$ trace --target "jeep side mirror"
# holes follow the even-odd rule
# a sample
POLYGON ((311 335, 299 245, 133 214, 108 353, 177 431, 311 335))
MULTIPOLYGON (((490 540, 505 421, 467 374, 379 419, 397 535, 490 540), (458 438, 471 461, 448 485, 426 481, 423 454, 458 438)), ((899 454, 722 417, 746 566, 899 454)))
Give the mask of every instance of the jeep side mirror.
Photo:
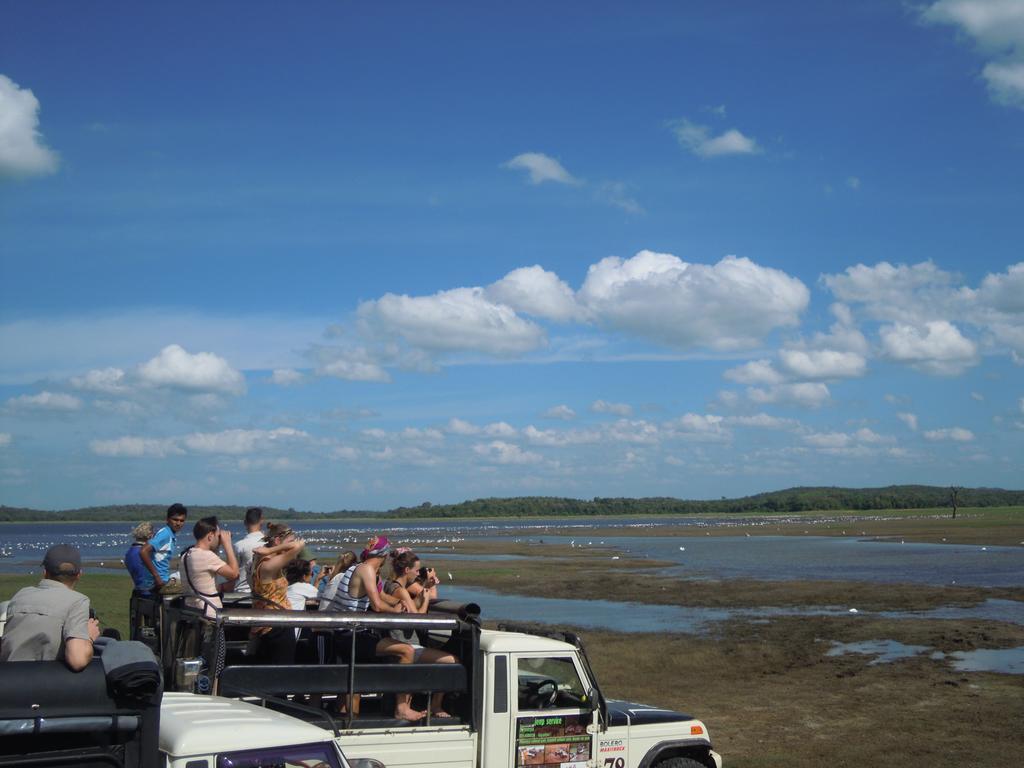
POLYGON ((597 687, 590 687, 587 692, 587 698, 591 713, 599 710, 599 697, 597 687))

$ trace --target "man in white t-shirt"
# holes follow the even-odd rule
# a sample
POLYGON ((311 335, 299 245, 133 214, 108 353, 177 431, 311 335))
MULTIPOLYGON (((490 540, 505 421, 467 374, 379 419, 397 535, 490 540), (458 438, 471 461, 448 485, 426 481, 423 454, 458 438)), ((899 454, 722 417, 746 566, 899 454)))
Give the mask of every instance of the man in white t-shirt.
POLYGON ((234 548, 237 557, 240 574, 233 590, 242 593, 251 593, 250 575, 253 558, 253 550, 264 544, 263 521, 263 512, 261 508, 255 507, 248 509, 245 516, 245 524, 248 534, 236 542, 234 548))
POLYGON ((229 581, 238 577, 238 565, 235 553, 231 545, 230 531, 219 529, 217 517, 205 517, 196 522, 193 531, 197 543, 184 553, 181 558, 182 586, 186 604, 192 607, 203 609, 208 617, 214 617, 217 610, 223 607, 216 581, 217 575, 229 581), (223 546, 227 562, 223 561, 216 553, 223 546))

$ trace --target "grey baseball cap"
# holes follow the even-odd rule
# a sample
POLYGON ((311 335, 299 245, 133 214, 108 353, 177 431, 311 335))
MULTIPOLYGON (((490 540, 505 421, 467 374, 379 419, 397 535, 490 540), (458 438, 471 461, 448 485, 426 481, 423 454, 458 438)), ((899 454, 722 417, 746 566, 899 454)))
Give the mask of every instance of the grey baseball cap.
POLYGON ((81 556, 78 548, 68 544, 58 544, 48 549, 43 559, 42 564, 46 571, 52 574, 65 573, 71 575, 81 572, 81 556))

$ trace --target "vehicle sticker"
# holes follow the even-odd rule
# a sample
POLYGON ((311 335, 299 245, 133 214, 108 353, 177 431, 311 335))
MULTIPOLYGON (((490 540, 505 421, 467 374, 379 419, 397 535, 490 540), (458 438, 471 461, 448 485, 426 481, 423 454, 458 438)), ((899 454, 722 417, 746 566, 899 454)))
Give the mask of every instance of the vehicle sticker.
POLYGON ((517 721, 516 763, 519 768, 526 766, 545 766, 563 768, 584 768, 591 757, 591 736, 586 732, 588 721, 583 715, 558 715, 541 717, 520 717, 517 721))

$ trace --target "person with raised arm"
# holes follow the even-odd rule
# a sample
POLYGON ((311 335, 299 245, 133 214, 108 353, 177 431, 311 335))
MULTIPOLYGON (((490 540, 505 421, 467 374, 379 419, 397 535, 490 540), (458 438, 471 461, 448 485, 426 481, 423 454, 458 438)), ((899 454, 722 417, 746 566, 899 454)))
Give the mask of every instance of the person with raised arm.
MULTIPOLYGON (((291 610, 287 594, 288 582, 284 572, 285 566, 298 557, 305 543, 285 524, 268 523, 264 546, 254 549, 251 581, 254 608, 265 610, 291 610)), ((296 640, 294 631, 287 627, 253 627, 250 634, 256 663, 271 664, 289 664, 294 661, 296 640)))
POLYGON ((181 570, 183 581, 183 591, 186 596, 186 604, 192 607, 203 609, 206 616, 212 618, 223 605, 215 577, 219 576, 229 582, 238 577, 239 569, 229 530, 220 528, 217 517, 205 517, 196 522, 193 529, 196 544, 185 551, 181 558, 181 570), (222 560, 216 553, 222 547, 227 561, 222 560))

